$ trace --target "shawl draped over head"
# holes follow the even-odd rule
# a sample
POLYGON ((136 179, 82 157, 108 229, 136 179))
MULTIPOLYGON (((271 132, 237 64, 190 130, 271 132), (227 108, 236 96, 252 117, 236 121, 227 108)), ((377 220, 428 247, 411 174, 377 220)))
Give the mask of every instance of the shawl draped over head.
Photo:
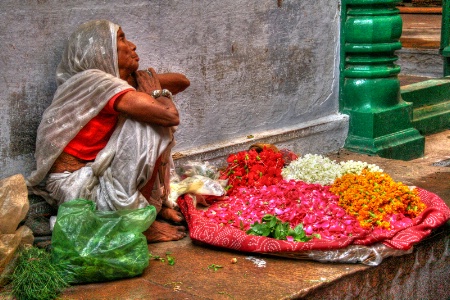
POLYGON ((61 61, 57 69, 56 78, 58 87, 51 104, 45 111, 37 131, 36 150, 35 154, 36 168, 27 179, 27 186, 32 187, 38 185, 43 181, 53 164, 68 143, 74 138, 81 128, 97 115, 112 97, 123 90, 132 88, 127 82, 119 78, 117 51, 117 33, 119 26, 105 20, 98 20, 88 22, 82 25, 70 36, 61 61))

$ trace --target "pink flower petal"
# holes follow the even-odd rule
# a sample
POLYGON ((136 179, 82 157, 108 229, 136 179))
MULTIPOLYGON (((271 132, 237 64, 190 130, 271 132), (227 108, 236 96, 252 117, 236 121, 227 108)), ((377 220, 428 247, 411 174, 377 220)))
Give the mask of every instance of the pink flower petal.
POLYGON ((307 235, 311 235, 314 231, 313 232, 313 227, 310 225, 309 225, 305 227, 304 230, 307 235))

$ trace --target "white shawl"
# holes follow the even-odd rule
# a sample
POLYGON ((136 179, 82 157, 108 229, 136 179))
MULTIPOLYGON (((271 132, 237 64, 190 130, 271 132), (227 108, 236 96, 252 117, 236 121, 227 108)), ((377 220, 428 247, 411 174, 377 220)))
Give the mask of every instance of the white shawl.
POLYGON ((69 142, 74 138, 81 128, 100 112, 109 100, 116 94, 132 87, 119 77, 117 58, 117 42, 116 37, 119 26, 108 21, 102 20, 89 22, 80 26, 70 37, 57 71, 56 76, 58 87, 51 104, 45 111, 37 131, 36 150, 35 154, 36 168, 27 179, 27 185, 31 187, 38 185, 45 177, 55 161, 69 142))

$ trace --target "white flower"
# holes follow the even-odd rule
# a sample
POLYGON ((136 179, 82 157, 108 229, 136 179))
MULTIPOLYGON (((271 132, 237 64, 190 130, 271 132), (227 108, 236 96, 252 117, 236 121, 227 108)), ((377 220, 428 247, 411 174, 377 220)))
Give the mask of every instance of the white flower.
POLYGON ((338 163, 335 161, 323 156, 314 154, 307 154, 292 162, 282 170, 283 179, 288 180, 300 180, 310 184, 315 183, 315 184, 328 185, 332 184, 337 178, 349 173, 360 174, 365 167, 372 172, 383 172, 383 170, 376 165, 364 162, 351 160, 344 162, 338 163))
POLYGON ((361 174, 362 170, 366 168, 371 172, 384 172, 381 168, 374 164, 369 164, 365 162, 349 160, 350 161, 342 162, 340 164, 342 168, 342 173, 345 174, 351 173, 353 174, 357 174, 357 175, 361 174))
POLYGON ((340 165, 326 157, 319 155, 311 154, 307 154, 292 162, 282 170, 283 179, 288 180, 294 179, 303 181, 307 183, 314 183, 324 185, 332 184, 336 178, 342 176, 342 169, 340 165))

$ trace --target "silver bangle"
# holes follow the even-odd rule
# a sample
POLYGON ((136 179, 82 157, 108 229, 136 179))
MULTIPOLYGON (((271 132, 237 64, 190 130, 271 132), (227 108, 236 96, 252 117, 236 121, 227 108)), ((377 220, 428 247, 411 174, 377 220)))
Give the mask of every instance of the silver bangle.
POLYGON ((151 92, 151 96, 155 98, 155 99, 161 97, 161 96, 171 98, 169 99, 173 100, 173 96, 171 92, 169 90, 165 89, 161 90, 155 90, 151 92))
POLYGON ((160 97, 162 95, 162 91, 160 90, 155 90, 151 92, 151 96, 155 98, 155 99, 160 97))
POLYGON ((173 96, 171 92, 167 89, 163 89, 162 92, 162 96, 170 98, 172 100, 173 100, 173 96))

